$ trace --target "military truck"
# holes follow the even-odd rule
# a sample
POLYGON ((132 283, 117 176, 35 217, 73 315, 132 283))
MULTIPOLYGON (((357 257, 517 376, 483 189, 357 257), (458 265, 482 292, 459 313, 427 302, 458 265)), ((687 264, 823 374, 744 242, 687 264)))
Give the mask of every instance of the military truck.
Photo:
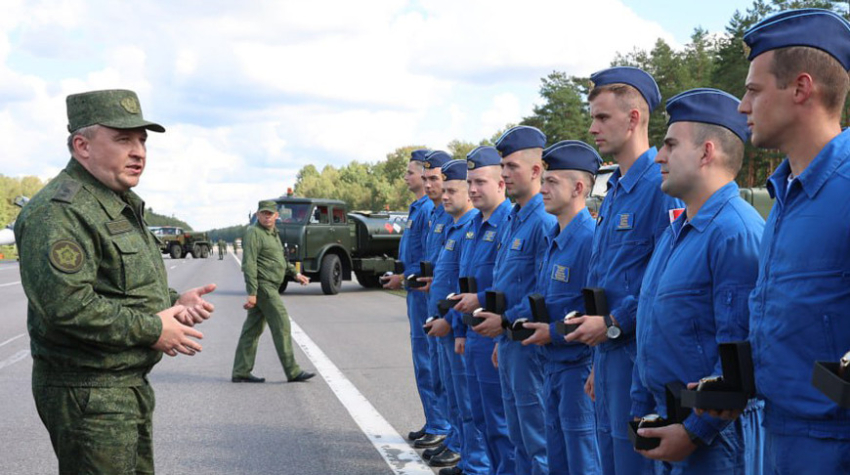
MULTIPOLYGON (((380 288, 380 278, 384 273, 394 270, 400 240, 406 226, 407 213, 357 211, 349 212, 345 203, 337 200, 282 196, 271 200, 276 202, 280 216, 276 224, 287 260, 295 264, 302 274, 321 283, 323 293, 330 295, 338 294, 343 280, 351 280, 352 274, 356 276, 359 283, 366 288, 380 288)), ((285 281, 279 291, 284 292, 289 282, 285 281)), ((251 216, 251 223, 256 223, 256 216, 251 216)))
POLYGON ((172 259, 184 258, 190 254, 195 258, 206 258, 210 256, 212 247, 206 232, 193 232, 185 231, 181 228, 172 226, 149 226, 149 228, 155 236, 159 239, 161 252, 170 255, 172 259))
MULTIPOLYGON (((607 193, 607 183, 610 178, 612 173, 617 169, 617 165, 603 165, 599 170, 596 180, 590 195, 587 200, 587 207, 593 217, 596 218, 603 199, 607 193)), ((742 198, 753 206, 766 221, 774 203, 765 187, 754 187, 752 188, 740 188, 740 194, 742 198)))

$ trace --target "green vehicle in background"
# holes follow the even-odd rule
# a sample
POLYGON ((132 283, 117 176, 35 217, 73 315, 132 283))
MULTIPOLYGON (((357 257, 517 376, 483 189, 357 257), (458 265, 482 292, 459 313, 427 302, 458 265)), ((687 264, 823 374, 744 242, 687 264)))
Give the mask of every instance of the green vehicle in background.
MULTIPOLYGON (((337 200, 283 196, 270 199, 276 202, 280 216, 276 224, 287 260, 295 265, 303 275, 321 283, 323 293, 330 295, 338 293, 344 280, 351 280, 353 273, 362 287, 378 289, 381 285, 379 279, 386 272, 394 271, 400 240, 406 226, 407 214, 399 212, 349 212, 345 202, 337 200)), ((289 282, 285 281, 279 289, 284 292, 289 282)), ((251 216, 251 224, 256 223, 256 216, 251 216)))
POLYGON ((172 226, 149 226, 150 231, 159 239, 161 253, 170 255, 172 259, 184 258, 190 254, 195 258, 208 258, 211 254, 212 245, 206 232, 193 232, 185 231, 181 228, 172 226))
MULTIPOLYGON (((603 165, 599 170, 596 180, 590 195, 587 200, 587 207, 594 219, 596 218, 603 199, 607 193, 607 183, 612 173, 617 169, 617 165, 603 165)), ((765 187, 754 187, 752 188, 740 188, 740 194, 742 198, 753 206, 766 221, 774 203, 765 187)))

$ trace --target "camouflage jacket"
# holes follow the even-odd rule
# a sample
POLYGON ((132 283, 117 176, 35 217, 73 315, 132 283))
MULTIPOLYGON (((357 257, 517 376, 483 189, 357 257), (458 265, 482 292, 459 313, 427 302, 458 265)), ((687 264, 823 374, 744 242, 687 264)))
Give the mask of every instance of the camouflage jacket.
POLYGON ((258 281, 270 282, 276 286, 280 286, 287 275, 294 277, 297 273, 295 266, 286 261, 277 228, 267 229, 263 227, 258 223, 247 227, 243 239, 243 252, 242 267, 248 295, 257 295, 258 281))
POLYGON ((162 353, 151 348, 161 333, 161 321, 155 314, 173 305, 179 295, 167 286, 167 277, 156 239, 147 229, 143 217, 144 203, 132 190, 119 195, 102 184, 72 158, 66 168, 23 208, 16 222, 15 235, 20 258, 22 283, 28 299, 28 327, 34 364, 33 383, 61 386, 126 386, 139 384, 145 375, 162 357, 162 353))

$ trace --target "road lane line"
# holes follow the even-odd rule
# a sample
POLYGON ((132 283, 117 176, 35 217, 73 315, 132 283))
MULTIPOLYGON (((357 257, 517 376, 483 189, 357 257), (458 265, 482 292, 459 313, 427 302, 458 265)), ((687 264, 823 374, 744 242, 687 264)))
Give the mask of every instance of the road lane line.
MULTIPOLYGON (((385 419, 368 400, 345 376, 290 316, 292 338, 300 347, 336 396, 391 469, 395 475, 433 475, 433 470, 425 464, 419 455, 385 419)), ((234 259, 241 265, 241 260, 234 255, 234 259)))
POLYGON ((2 369, 13 364, 23 360, 27 358, 30 354, 30 350, 20 350, 12 356, 4 360, 0 361, 0 369, 2 369))
POLYGON ((1 268, 0 266, 0 271, 13 270, 18 270, 19 268, 19 266, 2 266, 1 268))
POLYGON ((26 333, 22 333, 7 340, 1 343, 0 342, 0 347, 1 347, 26 335, 26 333))
POLYGON ((0 287, 4 287, 14 285, 22 283, 19 281, 15 281, 13 282, 2 284, 0 284, 0 287))

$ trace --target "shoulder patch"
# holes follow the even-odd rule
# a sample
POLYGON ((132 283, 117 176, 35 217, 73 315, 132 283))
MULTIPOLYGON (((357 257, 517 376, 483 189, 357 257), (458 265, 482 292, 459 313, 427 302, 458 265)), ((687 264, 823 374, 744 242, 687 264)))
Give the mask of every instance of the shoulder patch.
POLYGON ((128 219, 123 218, 118 220, 108 222, 105 224, 110 235, 114 235, 121 234, 129 232, 133 229, 128 219))
POLYGON ((71 203, 76 194, 78 193, 82 186, 78 181, 67 180, 61 184, 52 198, 53 201, 65 202, 66 203, 71 203))
POLYGON ((56 269, 64 273, 71 274, 75 273, 81 270, 86 258, 81 248, 75 241, 68 239, 60 239, 51 246, 49 253, 49 261, 56 269))

